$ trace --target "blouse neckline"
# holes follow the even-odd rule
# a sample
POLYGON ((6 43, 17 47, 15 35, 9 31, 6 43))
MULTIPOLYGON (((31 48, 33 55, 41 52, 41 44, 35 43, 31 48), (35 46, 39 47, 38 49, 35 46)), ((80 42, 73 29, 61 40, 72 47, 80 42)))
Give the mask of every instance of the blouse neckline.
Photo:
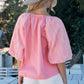
POLYGON ((41 16, 52 17, 54 16, 45 15, 37 14, 31 13, 27 13, 31 15, 38 16, 38 17, 41 16))

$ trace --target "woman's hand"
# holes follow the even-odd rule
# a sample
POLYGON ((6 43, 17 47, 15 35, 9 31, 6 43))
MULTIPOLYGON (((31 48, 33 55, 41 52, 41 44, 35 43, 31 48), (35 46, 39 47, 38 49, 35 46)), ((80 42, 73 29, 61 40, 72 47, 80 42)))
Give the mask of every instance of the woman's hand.
POLYGON ((23 82, 23 77, 22 76, 18 76, 18 84, 22 84, 23 82))

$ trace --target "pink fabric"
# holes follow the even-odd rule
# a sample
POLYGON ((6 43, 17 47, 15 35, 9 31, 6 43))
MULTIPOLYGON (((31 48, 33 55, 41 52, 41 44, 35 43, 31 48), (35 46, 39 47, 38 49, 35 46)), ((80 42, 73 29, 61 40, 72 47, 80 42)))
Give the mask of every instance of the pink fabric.
POLYGON ((65 27, 61 19, 57 17, 44 15, 38 15, 30 13, 24 13, 20 15, 16 23, 13 34, 10 45, 9 53, 18 60, 21 61, 21 65, 19 70, 19 74, 20 76, 32 78, 37 79, 46 79, 51 77, 59 73, 59 71, 56 64, 59 63, 65 62, 71 59, 72 59, 72 53, 70 45, 69 40, 67 33, 65 29, 65 27))

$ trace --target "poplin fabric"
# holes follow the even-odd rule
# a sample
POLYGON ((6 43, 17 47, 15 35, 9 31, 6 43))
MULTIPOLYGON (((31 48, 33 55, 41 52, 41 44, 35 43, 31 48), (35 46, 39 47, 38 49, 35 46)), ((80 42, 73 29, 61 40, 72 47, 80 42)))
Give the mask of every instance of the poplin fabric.
POLYGON ((59 71, 57 67, 57 63, 62 63, 72 59, 72 53, 70 44, 68 36, 64 25, 62 20, 60 18, 53 16, 42 15, 38 15, 31 13, 23 13, 19 16, 14 29, 10 44, 9 53, 19 61, 21 61, 21 65, 18 72, 19 76, 27 77, 37 79, 46 79, 51 77, 59 73, 59 71))
POLYGON ((56 75, 47 79, 43 80, 34 79, 26 77, 23 77, 23 83, 21 84, 64 84, 62 78, 60 74, 56 74, 56 75))

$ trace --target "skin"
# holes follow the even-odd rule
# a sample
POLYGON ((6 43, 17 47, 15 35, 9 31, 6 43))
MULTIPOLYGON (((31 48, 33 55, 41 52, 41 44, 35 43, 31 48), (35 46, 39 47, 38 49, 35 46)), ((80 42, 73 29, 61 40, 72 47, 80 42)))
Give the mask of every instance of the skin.
MULTIPOLYGON (((32 13, 40 15, 40 14, 43 15, 49 15, 50 16, 47 12, 47 8, 49 8, 52 2, 52 0, 49 0, 43 7, 35 10, 30 13, 32 13)), ((66 71, 65 62, 63 63, 58 63, 57 65, 61 76, 63 80, 64 84, 67 84, 66 71)), ((23 81, 23 77, 22 77, 18 75, 18 84, 21 84, 23 81)), ((21 64, 21 61, 18 61, 17 59, 18 65, 18 72, 21 64)))
MULTIPOLYGON (((24 83, 23 82, 23 77, 21 75, 20 77, 18 73, 18 84, 24 83)), ((18 66, 18 71, 19 73, 19 69, 21 65, 21 61, 17 60, 18 66)))
POLYGON ((66 71, 65 62, 63 63, 58 63, 57 65, 61 76, 63 80, 64 84, 68 84, 67 83, 66 71))

